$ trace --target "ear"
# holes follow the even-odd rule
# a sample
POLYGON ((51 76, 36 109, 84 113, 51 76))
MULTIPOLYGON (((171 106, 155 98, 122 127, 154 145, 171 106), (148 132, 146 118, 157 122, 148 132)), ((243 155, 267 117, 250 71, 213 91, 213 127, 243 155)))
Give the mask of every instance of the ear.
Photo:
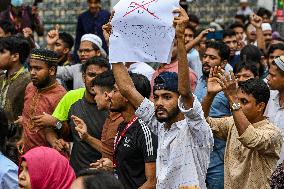
POLYGON ((101 56, 102 55, 99 49, 97 52, 96 50, 96 56, 101 56))
POLYGON ((53 66, 49 68, 49 75, 52 76, 56 76, 56 68, 57 67, 53 66))
POLYGON ((221 63, 221 68, 224 69, 225 69, 225 67, 228 62, 228 60, 223 60, 221 63))
POLYGON ((266 105, 264 102, 260 102, 262 103, 258 103, 257 106, 257 111, 261 113, 263 113, 265 111, 266 105))
POLYGON ((86 78, 85 80, 86 74, 84 73, 82 73, 82 78, 84 83, 86 83, 86 78))
POLYGON ((67 54, 71 51, 67 48, 64 48, 63 50, 63 54, 67 54))
POLYGON ((14 63, 15 62, 19 61, 19 53, 14 53, 16 54, 12 54, 11 59, 14 63))

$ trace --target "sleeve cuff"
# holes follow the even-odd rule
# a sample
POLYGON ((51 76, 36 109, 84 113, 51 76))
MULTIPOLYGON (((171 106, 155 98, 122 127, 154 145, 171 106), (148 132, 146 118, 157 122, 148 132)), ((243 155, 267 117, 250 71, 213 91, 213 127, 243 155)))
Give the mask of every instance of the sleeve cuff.
POLYGON ((135 112, 135 116, 136 115, 139 117, 144 117, 145 113, 149 114, 150 115, 153 111, 154 104, 149 99, 145 98, 144 98, 143 102, 140 105, 135 112))
POLYGON ((238 137, 238 140, 243 143, 246 144, 247 144, 251 143, 251 139, 252 139, 255 133, 254 128, 252 125, 249 125, 248 127, 242 135, 238 137))
POLYGON ((193 107, 188 109, 185 109, 183 101, 183 98, 180 96, 178 100, 178 106, 181 112, 185 114, 187 117, 194 118, 194 117, 204 115, 202 114, 204 113, 200 112, 200 108, 202 110, 201 104, 200 103, 195 95, 193 95, 194 100, 193 103, 193 107))

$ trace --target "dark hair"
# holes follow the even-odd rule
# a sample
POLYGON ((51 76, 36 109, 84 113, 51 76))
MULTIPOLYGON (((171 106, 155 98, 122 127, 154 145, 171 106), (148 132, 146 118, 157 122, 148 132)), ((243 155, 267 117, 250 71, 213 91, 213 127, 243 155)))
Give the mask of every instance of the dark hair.
POLYGON ((250 45, 247 45, 242 49, 240 53, 240 57, 241 61, 246 61, 244 62, 251 61, 259 64, 259 72, 260 78, 264 73, 265 68, 261 62, 261 59, 262 53, 259 48, 253 45, 249 44, 250 45))
POLYGON ((269 47, 268 54, 269 55, 274 52, 274 51, 278 49, 284 51, 284 44, 283 43, 279 43, 277 44, 273 44, 269 47))
POLYGON ((269 18, 271 18, 272 14, 272 12, 262 7, 260 7, 257 12, 256 14, 261 17, 265 16, 265 15, 269 18))
POLYGON ((2 30, 3 30, 5 34, 10 33, 12 35, 16 33, 16 32, 15 28, 13 24, 11 24, 11 22, 3 20, 4 21, 0 21, 0 28, 2 28, 2 30))
POLYGON ((206 45, 206 49, 211 48, 218 50, 219 53, 218 53, 221 58, 221 60, 229 60, 230 56, 230 50, 228 46, 223 42, 217 41, 209 41, 206 45))
POLYGON ((233 29, 239 27, 243 29, 245 29, 243 24, 239 23, 240 22, 236 22, 232 24, 231 24, 229 28, 229 29, 233 29))
POLYGON ((110 91, 114 88, 115 80, 113 73, 111 70, 107 70, 109 71, 106 71, 96 76, 94 80, 93 81, 93 86, 97 86, 105 88, 110 91))
POLYGON ((262 56, 261 52, 258 47, 257 47, 253 45, 249 44, 242 48, 241 52, 240 53, 240 59, 243 61, 253 60, 252 61, 260 63, 261 59, 261 54, 262 56))
POLYGON ((110 70, 110 65, 108 59, 101 56, 97 57, 93 57, 87 60, 86 63, 83 64, 81 70, 82 68, 82 72, 85 73, 86 73, 87 67, 91 65, 96 65, 98 66, 107 68, 107 70, 110 70))
POLYGON ((186 26, 186 29, 188 29, 192 30, 193 33, 197 32, 196 31, 196 30, 189 22, 186 26))
POLYGON ((118 179, 117 179, 111 174, 105 171, 100 171, 93 169, 85 169, 87 170, 80 171, 78 175, 78 177, 82 177, 83 181, 84 188, 87 189, 95 189, 93 188, 100 189, 124 189, 123 185, 122 185, 118 179))
POLYGON ((29 42, 25 39, 21 37, 11 36, 6 37, 0 38, 0 51, 6 50, 11 52, 9 53, 13 54, 18 53, 19 55, 19 60, 21 64, 24 64, 30 53, 30 47, 29 42))
MULTIPOLYGON (((97 0, 95 1, 100 3, 101 1, 102 0, 97 0)), ((87 0, 88 3, 90 0, 87 0)))
POLYGON ((235 74, 239 73, 242 69, 249 70, 254 74, 254 78, 255 77, 259 76, 259 70, 256 65, 257 63, 250 60, 246 62, 244 62, 244 61, 237 64, 236 65, 233 70, 234 74, 235 74))
POLYGON ((4 150, 4 148, 6 139, 8 136, 8 120, 3 109, 1 107, 0 109, 0 150, 3 154, 4 150))
POLYGON ((236 33, 231 29, 226 29, 228 30, 223 30, 223 40, 225 37, 229 37, 236 36, 236 33))
POLYGON ((59 35, 59 39, 60 39, 64 42, 64 46, 70 50, 71 50, 74 44, 74 38, 68 33, 64 32, 60 32, 59 35))
POLYGON ((266 106, 268 102, 270 97, 270 92, 269 88, 266 83, 262 80, 260 79, 252 78, 246 81, 240 82, 239 83, 239 88, 245 92, 245 93, 249 95, 251 94, 255 99, 257 104, 263 102, 264 102, 266 106))
POLYGON ((149 98, 151 93, 151 89, 150 82, 147 77, 141 74, 140 74, 129 72, 129 74, 134 84, 136 89, 143 97, 148 98, 149 98))
POLYGON ((241 14, 237 14, 236 16, 235 14, 235 19, 240 19, 244 24, 246 22, 247 18, 247 17, 241 14))
POLYGON ((189 22, 193 22, 197 24, 201 23, 199 21, 199 19, 196 15, 192 14, 190 14, 188 16, 189 18, 189 22))

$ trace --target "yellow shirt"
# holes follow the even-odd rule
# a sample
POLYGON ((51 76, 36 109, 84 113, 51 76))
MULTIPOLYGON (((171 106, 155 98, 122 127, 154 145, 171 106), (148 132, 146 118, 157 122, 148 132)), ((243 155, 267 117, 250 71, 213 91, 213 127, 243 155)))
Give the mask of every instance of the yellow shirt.
POLYGON ((227 140, 225 153, 224 174, 224 189, 264 189, 269 188, 269 179, 278 160, 282 143, 281 131, 266 119, 249 126, 244 133, 240 137, 239 135, 232 116, 231 117, 221 118, 206 118, 212 130, 213 134, 217 137, 227 140))

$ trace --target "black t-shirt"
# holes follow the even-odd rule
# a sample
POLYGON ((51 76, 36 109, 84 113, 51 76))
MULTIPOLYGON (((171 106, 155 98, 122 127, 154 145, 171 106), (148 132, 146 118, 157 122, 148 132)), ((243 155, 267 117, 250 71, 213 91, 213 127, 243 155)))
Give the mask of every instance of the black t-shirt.
MULTIPOLYGON (((145 170, 145 163, 154 162, 156 161, 157 152, 158 140, 157 136, 152 133, 142 120, 137 119, 131 126, 127 131, 116 147, 115 156, 117 167, 117 172, 119 180, 121 181, 126 189, 133 189, 138 188, 143 185, 146 181, 145 170)), ((118 132, 120 133, 123 131, 127 124, 123 123, 118 127, 118 132)))
POLYGON ((99 140, 101 139, 101 134, 104 123, 107 116, 107 112, 98 110, 96 104, 90 103, 84 97, 79 100, 71 106, 68 117, 69 121, 68 123, 71 128, 72 135, 73 141, 73 145, 70 159, 70 163, 74 170, 77 175, 79 171, 84 169, 89 168, 90 163, 95 162, 101 158, 101 153, 97 151, 93 148, 86 142, 81 140, 79 136, 77 131, 75 130, 75 126, 74 122, 70 119, 71 115, 75 115, 84 121, 87 126, 88 133, 93 137, 99 140))

